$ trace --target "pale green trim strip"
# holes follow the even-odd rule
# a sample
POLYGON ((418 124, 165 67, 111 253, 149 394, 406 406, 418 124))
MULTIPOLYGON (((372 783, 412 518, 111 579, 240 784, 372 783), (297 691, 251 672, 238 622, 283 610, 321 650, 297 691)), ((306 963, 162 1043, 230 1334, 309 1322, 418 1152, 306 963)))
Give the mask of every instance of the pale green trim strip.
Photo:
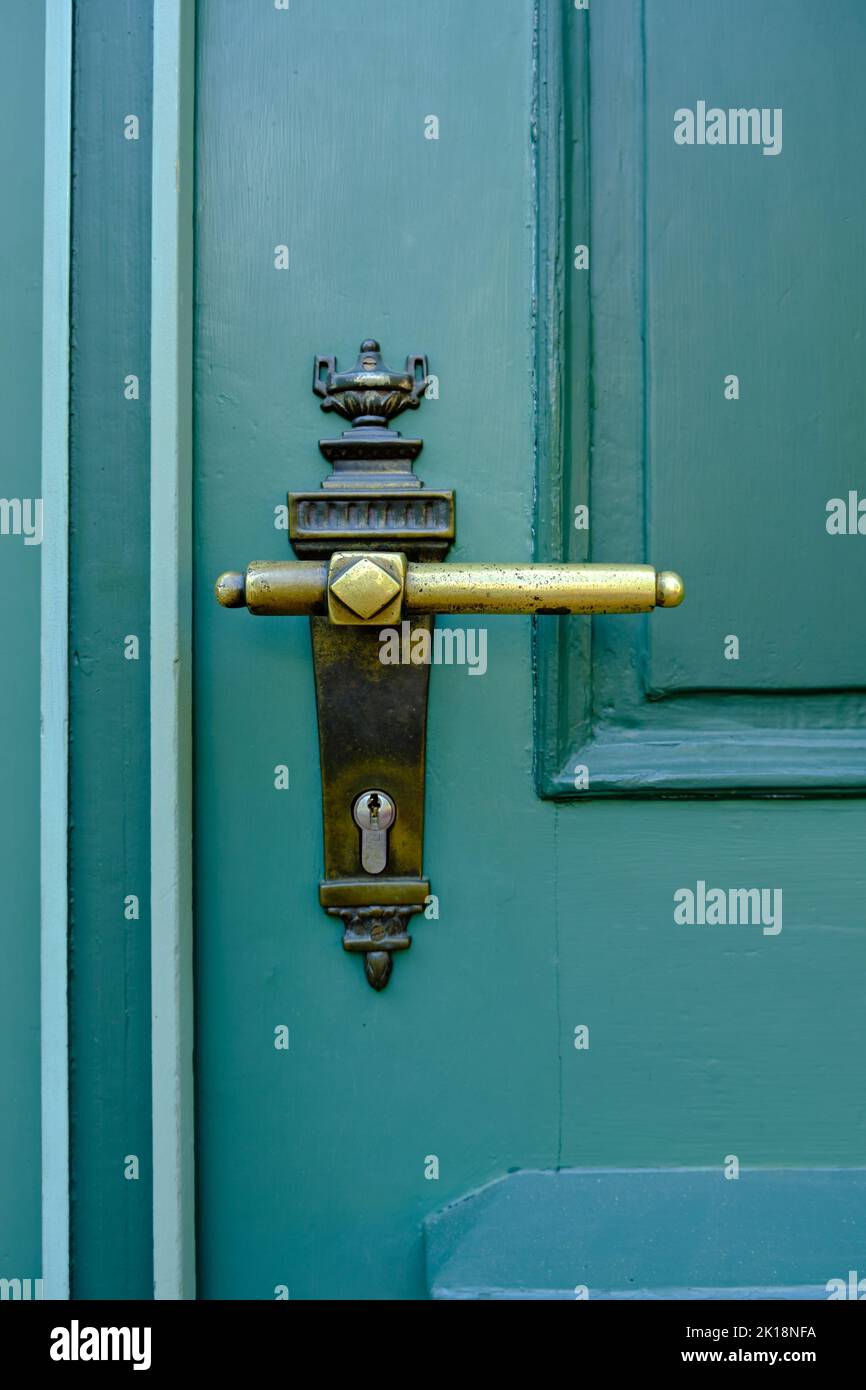
POLYGON ((195 1298, 194 1202, 191 747, 192 469, 192 355, 194 84, 194 0, 154 0, 151 353, 151 815, 153 1191, 154 1293, 157 1299, 195 1298))
POLYGON ((41 818, 40 843, 42 1270, 44 1298, 66 1300, 70 1292, 68 1017, 68 695, 69 346, 71 142, 72 0, 48 0, 46 7, 45 60, 44 208, 42 362, 42 483, 44 534, 41 556, 41 818))

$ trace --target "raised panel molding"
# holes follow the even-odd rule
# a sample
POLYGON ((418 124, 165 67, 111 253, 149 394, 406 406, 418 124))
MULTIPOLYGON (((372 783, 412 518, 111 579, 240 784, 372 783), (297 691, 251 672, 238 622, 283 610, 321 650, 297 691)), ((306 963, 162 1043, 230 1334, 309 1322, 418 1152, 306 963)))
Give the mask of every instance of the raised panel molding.
POLYGON ((429 1297, 438 1301, 727 1300, 817 1301, 845 1295, 864 1237, 863 1197, 866 1192, 866 1168, 742 1169, 737 1180, 726 1180, 720 1168, 588 1169, 514 1172, 445 1207, 424 1222, 429 1297))
MULTIPOLYGON (((645 234, 645 95, 644 6, 639 3, 595 8, 591 16, 540 2, 537 15, 536 108, 537 248, 536 265, 536 558, 542 560, 646 562, 679 569, 677 554, 649 554, 645 234), (591 503, 591 532, 574 530, 574 507, 591 503), (588 244, 590 271, 574 269, 574 249, 588 244)), ((649 624, 677 621, 677 613, 637 618, 539 618, 535 626, 536 720, 536 785, 541 797, 582 799, 591 796, 862 795, 866 789, 866 691, 858 688, 821 690, 653 690, 650 682, 649 624), (575 773, 587 768, 588 787, 575 789, 575 773)))

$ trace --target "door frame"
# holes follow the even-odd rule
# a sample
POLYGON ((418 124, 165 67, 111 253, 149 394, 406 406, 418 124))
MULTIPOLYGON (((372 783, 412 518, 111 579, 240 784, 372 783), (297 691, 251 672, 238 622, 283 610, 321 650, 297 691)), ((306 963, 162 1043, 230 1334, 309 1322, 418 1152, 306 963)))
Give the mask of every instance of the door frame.
MULTIPOLYGON (((195 0, 154 0, 151 255, 150 491, 151 709, 160 711, 150 728, 152 1153, 154 1298, 195 1299, 192 907, 192 436, 195 0)), ((69 896, 70 376, 74 0, 51 0, 45 6, 45 99, 41 442, 43 503, 52 535, 41 556, 41 761, 40 868, 41 1226, 43 1297, 59 1301, 71 1297, 70 1126, 69 896)))
POLYGON ((193 296, 195 0, 154 0, 151 265, 150 670, 150 742, 152 1151, 154 1292, 156 1299, 195 1299, 194 1039, 192 817, 192 623, 193 296))
POLYGON ((40 995, 42 1284, 45 1299, 67 1300, 70 1289, 69 1142, 68 935, 69 494, 70 313, 72 81, 72 0, 56 0, 45 5, 45 48, 41 458, 43 506, 52 538, 41 552, 40 711, 41 715, 40 816, 40 995))

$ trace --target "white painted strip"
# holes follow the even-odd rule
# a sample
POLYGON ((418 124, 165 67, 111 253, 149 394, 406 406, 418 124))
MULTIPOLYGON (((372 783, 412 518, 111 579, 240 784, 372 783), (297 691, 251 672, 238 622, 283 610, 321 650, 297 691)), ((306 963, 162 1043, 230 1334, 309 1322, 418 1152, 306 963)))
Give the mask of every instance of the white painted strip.
POLYGON ((192 648, 192 313, 194 0, 154 0, 151 358, 151 680, 151 915, 154 1293, 157 1299, 195 1298, 193 1074, 191 676, 192 648))
POLYGON ((45 536, 41 550, 41 818, 40 841, 41 912, 41 1075, 42 1267, 44 1298, 64 1301, 70 1293, 68 1014, 68 702, 69 345, 71 153, 72 0, 53 0, 46 5, 42 390, 42 488, 45 536))

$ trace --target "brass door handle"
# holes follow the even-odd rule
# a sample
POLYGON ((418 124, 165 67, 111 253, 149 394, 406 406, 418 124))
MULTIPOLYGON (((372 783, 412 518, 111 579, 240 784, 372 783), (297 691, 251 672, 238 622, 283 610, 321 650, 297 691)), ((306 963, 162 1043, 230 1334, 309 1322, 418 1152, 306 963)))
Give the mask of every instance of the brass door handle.
POLYGON ((224 573, 216 583, 217 600, 226 608, 248 608, 253 615, 309 615, 311 622, 322 778, 324 870, 318 897, 327 914, 342 921, 344 950, 363 955, 367 979, 376 991, 386 987, 394 955, 410 948, 409 921, 419 913, 438 917, 438 901, 423 873, 424 775, 429 658, 434 614, 568 614, 637 613, 681 604, 685 590, 680 576, 644 565, 558 564, 443 564, 455 534, 455 493, 427 489, 413 471, 422 440, 406 439, 389 425, 399 413, 419 408, 429 382, 426 357, 412 354, 401 372, 384 366, 378 343, 368 339, 351 371, 339 372, 335 357, 314 358, 313 389, 325 410, 338 413, 351 425, 339 438, 320 440, 319 448, 332 469, 318 490, 288 494, 288 531, 297 561, 250 564, 245 573, 224 573), (408 629, 413 655, 409 663, 384 664, 380 631, 401 622, 408 629), (420 656, 415 660, 415 637, 420 633, 420 656))
POLYGON ((330 561, 252 563, 245 573, 229 572, 220 576, 215 587, 218 600, 226 608, 246 607, 255 615, 277 616, 326 615, 336 624, 381 626, 408 617, 433 614, 527 614, 550 615, 648 612, 656 607, 674 608, 684 600, 684 586, 681 577, 672 571, 657 571, 649 565, 555 564, 466 564, 412 563, 400 552, 335 552, 330 561))

